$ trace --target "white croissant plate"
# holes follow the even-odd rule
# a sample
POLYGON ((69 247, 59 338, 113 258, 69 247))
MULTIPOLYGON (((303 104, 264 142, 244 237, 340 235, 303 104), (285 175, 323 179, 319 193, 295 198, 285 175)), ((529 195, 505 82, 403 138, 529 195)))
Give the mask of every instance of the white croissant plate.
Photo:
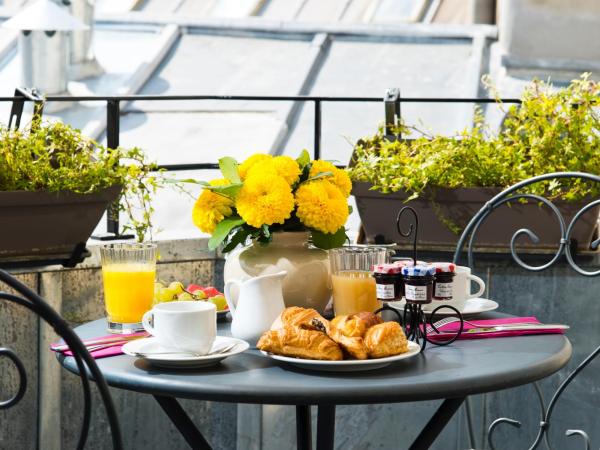
POLYGON ((263 351, 260 352, 267 357, 279 361, 304 369, 320 371, 335 372, 348 372, 374 370, 384 367, 394 362, 410 358, 420 353, 420 346, 412 341, 408 341, 408 352, 397 355, 383 358, 360 360, 353 360, 331 361, 305 359, 282 356, 263 351))

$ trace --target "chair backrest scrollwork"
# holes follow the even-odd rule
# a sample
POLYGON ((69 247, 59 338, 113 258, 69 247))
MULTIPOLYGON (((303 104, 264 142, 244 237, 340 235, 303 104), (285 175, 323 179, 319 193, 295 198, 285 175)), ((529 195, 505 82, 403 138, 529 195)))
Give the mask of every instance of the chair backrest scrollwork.
MULTIPOLYGON (((37 294, 4 270, 0 270, 0 281, 17 293, 16 295, 0 290, 0 300, 6 300, 20 305, 28 309, 37 315, 52 327, 71 349, 77 365, 82 384, 84 401, 84 413, 77 448, 80 449, 84 448, 87 438, 90 424, 91 412, 91 393, 88 376, 92 377, 96 383, 105 408, 112 436, 113 449, 123 449, 122 440, 116 410, 105 380, 95 361, 91 356, 81 340, 72 330, 66 321, 37 294)), ((0 348, 0 357, 8 357, 16 367, 19 378, 19 383, 17 391, 12 398, 0 402, 0 409, 7 409, 17 404, 23 397, 27 388, 27 378, 24 365, 15 352, 7 348, 0 348)))
MULTIPOLYGON (((453 258, 455 263, 459 264, 466 248, 468 266, 473 266, 473 253, 478 230, 490 215, 501 206, 514 202, 525 200, 538 202, 550 208, 559 225, 560 233, 558 248, 549 261, 536 265, 527 264, 518 254, 517 241, 522 235, 528 237, 534 244, 538 242, 538 237, 530 228, 521 228, 514 233, 510 241, 510 250, 513 260, 520 266, 529 271, 542 271, 554 265, 564 255, 569 266, 578 273, 587 277, 592 277, 600 275, 600 270, 586 270, 579 266, 574 259, 571 238, 574 226, 581 217, 592 209, 600 206, 600 199, 593 200, 588 203, 574 215, 568 224, 560 211, 552 201, 545 197, 527 192, 527 188, 535 183, 569 179, 590 183, 600 183, 600 176, 592 174, 577 172, 557 172, 534 177, 518 183, 504 190, 488 201, 470 221, 460 237, 453 258)), ((541 419, 537 434, 533 442, 530 446, 530 450, 537 448, 543 440, 550 449, 548 431, 553 412, 558 401, 565 390, 583 369, 589 365, 600 352, 600 345, 586 357, 566 378, 559 386, 546 407, 540 388, 534 383, 541 408, 541 419)), ((509 418, 498 418, 488 428, 487 440, 490 447, 494 450, 493 436, 495 428, 504 423, 517 427, 522 426, 519 421, 509 418)), ((589 436, 583 430, 566 430, 566 436, 580 436, 584 441, 586 448, 590 448, 589 436)), ((600 238, 591 243, 591 249, 596 250, 600 244, 600 238)))

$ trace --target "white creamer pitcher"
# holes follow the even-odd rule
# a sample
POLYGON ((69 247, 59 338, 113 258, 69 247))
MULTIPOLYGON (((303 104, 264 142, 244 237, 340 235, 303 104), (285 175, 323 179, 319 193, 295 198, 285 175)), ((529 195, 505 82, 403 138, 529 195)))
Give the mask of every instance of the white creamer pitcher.
POLYGON ((264 331, 268 330, 273 322, 285 308, 282 292, 282 279, 287 275, 286 270, 277 273, 259 276, 243 281, 231 280, 226 283, 224 290, 227 303, 233 319, 231 326, 231 332, 234 337, 247 341, 254 346, 264 331), (239 295, 235 304, 231 294, 231 289, 234 285, 238 286, 239 295))

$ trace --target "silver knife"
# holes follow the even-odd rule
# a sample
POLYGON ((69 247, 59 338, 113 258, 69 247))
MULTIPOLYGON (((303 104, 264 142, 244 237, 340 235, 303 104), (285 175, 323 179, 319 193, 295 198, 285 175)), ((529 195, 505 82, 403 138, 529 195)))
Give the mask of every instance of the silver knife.
POLYGON ((504 331, 536 330, 545 329, 554 329, 567 330, 570 328, 568 325, 560 324, 539 324, 521 325, 517 325, 505 324, 507 325, 502 325, 486 327, 481 327, 473 328, 463 331, 469 333, 482 333, 504 331))

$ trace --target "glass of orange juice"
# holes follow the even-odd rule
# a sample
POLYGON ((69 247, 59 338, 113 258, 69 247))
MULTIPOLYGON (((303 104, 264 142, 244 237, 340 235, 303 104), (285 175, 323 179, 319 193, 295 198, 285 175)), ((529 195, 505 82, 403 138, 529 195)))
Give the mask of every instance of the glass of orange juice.
POLYGON ((383 247, 367 246, 349 246, 330 250, 329 254, 332 278, 334 314, 339 315, 353 314, 363 311, 373 312, 381 307, 381 302, 377 301, 376 288, 376 283, 372 273, 372 266, 389 262, 389 250, 383 247))
POLYGON ((141 323, 143 314, 151 309, 154 295, 154 286, 156 270, 156 245, 144 243, 118 243, 101 247, 100 252, 101 256, 105 303, 109 332, 126 334, 144 330, 141 323))

